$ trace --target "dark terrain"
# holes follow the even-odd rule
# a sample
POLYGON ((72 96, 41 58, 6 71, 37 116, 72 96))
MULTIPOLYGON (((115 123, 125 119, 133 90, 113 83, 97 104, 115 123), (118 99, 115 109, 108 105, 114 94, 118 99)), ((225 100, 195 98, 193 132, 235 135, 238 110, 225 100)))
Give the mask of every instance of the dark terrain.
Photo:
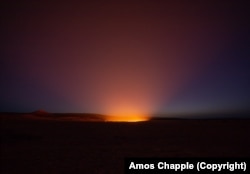
POLYGON ((144 122, 124 123, 126 122, 104 122, 95 117, 94 121, 75 121, 78 119, 60 119, 61 117, 54 119, 50 119, 48 115, 43 116, 12 114, 1 114, 1 174, 24 173, 40 174, 45 173, 89 173, 93 174, 104 173, 124 173, 124 158, 127 157, 250 157, 250 141, 249 137, 250 127, 250 119, 227 119, 187 120, 183 119, 155 120, 144 122), (43 117, 48 117, 44 120, 43 117))

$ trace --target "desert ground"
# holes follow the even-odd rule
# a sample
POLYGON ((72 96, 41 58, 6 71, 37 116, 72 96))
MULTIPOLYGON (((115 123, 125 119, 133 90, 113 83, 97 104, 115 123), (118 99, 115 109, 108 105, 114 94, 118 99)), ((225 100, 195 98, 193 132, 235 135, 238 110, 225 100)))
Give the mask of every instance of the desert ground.
POLYGON ((21 114, 1 114, 1 174, 8 174, 23 173, 28 174, 83 173, 100 174, 113 173, 115 174, 124 173, 124 158, 127 157, 250 157, 250 141, 249 137, 250 127, 250 119, 245 119, 241 120, 237 119, 184 120, 180 119, 158 120, 128 123, 124 122, 104 122, 97 119, 86 121, 79 121, 72 119, 49 119, 38 116, 21 114))

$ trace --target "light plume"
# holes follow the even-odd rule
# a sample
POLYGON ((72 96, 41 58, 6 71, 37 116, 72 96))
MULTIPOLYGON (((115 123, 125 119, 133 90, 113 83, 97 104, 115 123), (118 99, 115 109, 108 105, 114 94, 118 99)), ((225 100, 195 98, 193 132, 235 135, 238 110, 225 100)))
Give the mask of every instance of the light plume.
MULTIPOLYGON (((27 89, 26 93, 15 90, 18 94, 12 96, 17 96, 21 93, 29 96, 30 103, 34 103, 33 109, 42 107, 49 111, 60 112, 98 113, 117 117, 148 116, 158 111, 165 112, 174 99, 178 95, 199 75, 199 71, 207 71, 206 68, 210 66, 208 62, 212 62, 216 57, 217 52, 225 43, 225 38, 228 38, 223 23, 212 20, 201 22, 207 15, 206 11, 201 8, 194 9, 184 5, 185 8, 179 8, 179 3, 142 3, 116 2, 100 4, 83 2, 84 5, 75 6, 68 12, 55 6, 56 13, 50 14, 46 11, 37 12, 45 15, 31 15, 40 17, 40 19, 35 18, 31 24, 26 18, 27 25, 14 25, 20 32, 8 36, 24 42, 22 45, 17 42, 9 42, 8 50, 11 54, 7 57, 17 56, 23 58, 17 60, 15 65, 20 79, 24 79, 24 85, 20 90, 27 89), (193 15, 195 10, 202 11, 199 15, 193 15)), ((171 107, 178 111, 184 107, 177 102, 177 106, 171 107)), ((195 92, 187 103, 192 103, 196 96, 195 92)))

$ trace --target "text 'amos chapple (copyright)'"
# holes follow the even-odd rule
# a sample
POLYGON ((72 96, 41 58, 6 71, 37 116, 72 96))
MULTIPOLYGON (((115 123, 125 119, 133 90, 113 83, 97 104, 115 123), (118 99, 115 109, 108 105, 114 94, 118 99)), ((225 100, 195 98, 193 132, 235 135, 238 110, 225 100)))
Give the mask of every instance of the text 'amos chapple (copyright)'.
POLYGON ((247 164, 249 164, 249 159, 235 159, 229 158, 231 159, 222 158, 224 159, 198 158, 189 158, 191 159, 185 158, 181 159, 175 158, 126 158, 125 161, 125 173, 127 174, 146 173, 206 173, 246 173, 248 172, 247 168, 247 164))

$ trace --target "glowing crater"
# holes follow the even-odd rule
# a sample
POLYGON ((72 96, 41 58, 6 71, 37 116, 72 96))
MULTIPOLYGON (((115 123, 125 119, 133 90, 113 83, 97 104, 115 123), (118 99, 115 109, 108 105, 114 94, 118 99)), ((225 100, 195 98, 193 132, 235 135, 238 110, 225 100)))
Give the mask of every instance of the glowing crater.
POLYGON ((112 122, 139 122, 146 121, 150 120, 150 118, 145 116, 139 116, 129 115, 127 116, 107 116, 105 119, 105 121, 112 122))

